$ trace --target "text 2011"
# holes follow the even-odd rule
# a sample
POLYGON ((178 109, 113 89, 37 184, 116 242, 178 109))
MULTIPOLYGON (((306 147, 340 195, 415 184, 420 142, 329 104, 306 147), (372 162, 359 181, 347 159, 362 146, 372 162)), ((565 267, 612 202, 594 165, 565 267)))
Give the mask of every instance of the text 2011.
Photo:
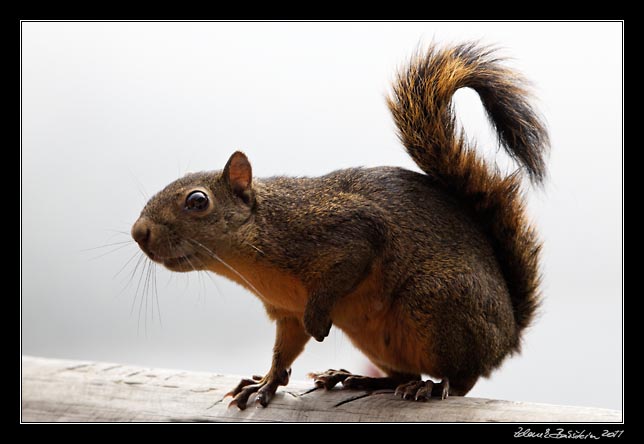
POLYGON ((607 438, 620 438, 622 435, 624 431, 625 430, 616 430, 614 431, 604 430, 601 436, 607 438))

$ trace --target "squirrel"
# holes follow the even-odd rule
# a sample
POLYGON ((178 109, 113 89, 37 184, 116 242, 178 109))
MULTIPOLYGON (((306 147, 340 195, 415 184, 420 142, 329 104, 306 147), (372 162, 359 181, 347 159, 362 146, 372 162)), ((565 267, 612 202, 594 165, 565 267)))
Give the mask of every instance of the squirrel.
POLYGON ((539 237, 525 215, 522 181, 525 176, 535 184, 543 183, 546 173, 545 156, 550 145, 546 125, 529 102, 528 81, 498 58, 495 49, 468 42, 446 47, 434 45, 415 53, 408 64, 399 70, 387 102, 405 149, 424 174, 396 167, 354 168, 338 170, 320 177, 286 177, 254 178, 248 157, 239 151, 233 153, 222 170, 186 174, 149 199, 130 233, 149 259, 179 273, 206 269, 239 283, 259 298, 277 327, 271 368, 265 376, 242 380, 228 395, 233 397, 230 404, 244 410, 254 393, 258 404, 268 406, 278 387, 288 384, 291 366, 311 337, 322 342, 334 324, 387 376, 371 377, 356 375, 342 369, 310 374, 316 387, 330 389, 341 382, 344 388, 367 390, 389 389, 406 399, 421 400, 466 395, 481 376, 486 377, 510 355, 520 351, 522 332, 529 326, 540 304, 539 237), (456 90, 466 87, 476 90, 504 149, 519 166, 513 174, 504 175, 479 157, 458 126, 451 100, 456 90), (441 382, 421 379, 423 374, 441 382))

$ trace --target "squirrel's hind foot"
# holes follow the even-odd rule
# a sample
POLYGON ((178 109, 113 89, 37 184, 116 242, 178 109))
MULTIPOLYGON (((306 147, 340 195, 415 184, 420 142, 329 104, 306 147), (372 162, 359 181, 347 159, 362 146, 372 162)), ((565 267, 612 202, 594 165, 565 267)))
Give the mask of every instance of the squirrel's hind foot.
POLYGON ((344 387, 344 382, 349 378, 353 376, 349 371, 342 369, 338 370, 330 369, 326 371, 319 373, 310 373, 306 375, 314 381, 316 388, 324 388, 327 390, 329 390, 336 386, 338 383, 342 382, 344 387))
POLYGON ((448 378, 443 378, 441 382, 435 382, 431 380, 424 381, 420 379, 420 375, 408 375, 396 374, 385 377, 372 377, 355 375, 346 370, 342 369, 338 370, 331 369, 321 373, 309 373, 308 376, 313 379, 317 388, 324 388, 328 391, 341 382, 344 389, 363 390, 370 391, 391 389, 389 390, 395 390, 395 395, 407 400, 423 401, 432 398, 446 399, 450 394, 450 384, 448 378))
POLYGON ((446 399, 449 395, 449 381, 446 377, 441 382, 437 383, 431 380, 423 381, 413 381, 398 385, 395 391, 395 396, 400 396, 404 399, 410 400, 421 401, 435 397, 440 397, 440 399, 446 399))
POLYGON ((369 391, 376 390, 390 389, 393 390, 405 383, 416 382, 420 379, 420 375, 406 375, 396 374, 385 377, 374 377, 355 375, 346 370, 342 369, 338 370, 331 369, 321 373, 309 373, 308 376, 314 380, 316 387, 320 388, 331 389, 341 382, 344 389, 365 390, 369 391))

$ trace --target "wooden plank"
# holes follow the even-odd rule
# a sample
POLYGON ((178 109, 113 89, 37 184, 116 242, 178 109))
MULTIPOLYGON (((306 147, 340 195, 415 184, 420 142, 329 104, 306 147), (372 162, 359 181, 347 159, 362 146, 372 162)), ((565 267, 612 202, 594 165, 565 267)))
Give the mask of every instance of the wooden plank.
POLYGON ((336 389, 329 391, 320 390, 304 393, 312 388, 311 382, 291 382, 289 386, 280 388, 268 408, 256 407, 253 402, 245 411, 227 407, 231 398, 223 399, 224 394, 238 383, 239 377, 216 374, 140 367, 110 363, 62 360, 22 356, 22 422, 43 421, 90 422, 135 421, 141 422, 174 421, 227 422, 231 421, 342 422, 490 422, 622 422, 622 411, 594 408, 551 405, 464 397, 451 397, 443 401, 411 402, 394 397, 390 392, 361 397, 365 392, 336 389))

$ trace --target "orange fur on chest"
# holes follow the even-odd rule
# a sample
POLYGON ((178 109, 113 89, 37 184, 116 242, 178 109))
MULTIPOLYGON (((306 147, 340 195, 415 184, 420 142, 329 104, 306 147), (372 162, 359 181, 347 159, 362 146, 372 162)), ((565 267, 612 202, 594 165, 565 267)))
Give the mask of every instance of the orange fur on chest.
POLYGON ((232 280, 243 286, 254 294, 266 304, 297 315, 303 314, 307 299, 307 291, 300 280, 288 273, 275 267, 257 262, 250 263, 232 260, 230 264, 239 274, 220 264, 213 266, 211 270, 232 280))

